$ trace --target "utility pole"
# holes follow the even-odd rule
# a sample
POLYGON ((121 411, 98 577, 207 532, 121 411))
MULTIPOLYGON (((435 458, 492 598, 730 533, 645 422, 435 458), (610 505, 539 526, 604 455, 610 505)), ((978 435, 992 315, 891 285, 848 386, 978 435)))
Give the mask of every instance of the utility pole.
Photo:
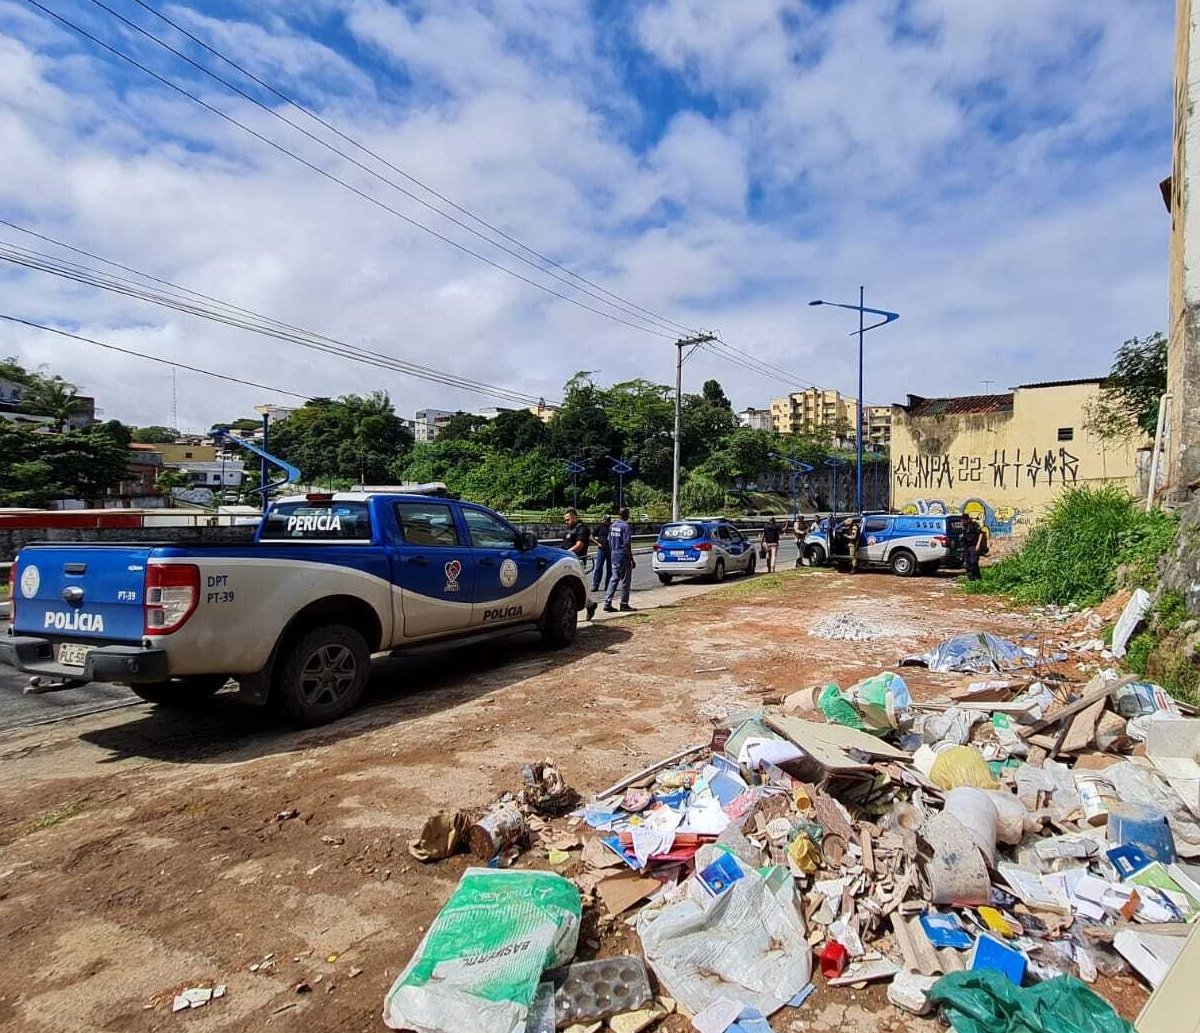
POLYGON ((680 518, 681 436, 682 424, 682 372, 685 348, 694 348, 715 340, 715 335, 708 333, 701 333, 693 337, 680 339, 676 342, 677 352, 677 365, 675 407, 672 501, 672 520, 677 522, 680 518))

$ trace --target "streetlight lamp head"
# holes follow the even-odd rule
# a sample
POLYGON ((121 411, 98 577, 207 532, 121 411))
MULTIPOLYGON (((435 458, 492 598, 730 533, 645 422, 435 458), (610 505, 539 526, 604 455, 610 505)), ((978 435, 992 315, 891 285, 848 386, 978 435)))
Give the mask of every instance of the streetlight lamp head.
POLYGON ((816 306, 823 305, 826 303, 822 300, 813 300, 808 303, 811 306, 816 306))

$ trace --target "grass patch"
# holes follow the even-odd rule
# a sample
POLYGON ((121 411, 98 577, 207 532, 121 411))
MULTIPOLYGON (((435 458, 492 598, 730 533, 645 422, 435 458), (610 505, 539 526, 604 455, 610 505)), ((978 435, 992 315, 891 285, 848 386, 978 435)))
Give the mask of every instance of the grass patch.
POLYGON ((1092 606, 1122 585, 1152 587, 1157 583, 1157 561, 1171 547, 1177 528, 1177 518, 1158 510, 1145 513, 1130 494, 1117 486, 1083 487, 1064 489, 1016 552, 982 570, 982 580, 964 585, 970 593, 1003 593, 1020 603, 1092 606))
POLYGON ((811 568, 792 568, 785 570, 778 570, 770 574, 762 574, 748 578, 744 578, 729 584, 721 589, 721 598, 743 598, 765 592, 778 591, 797 578, 809 576, 811 568))
POLYGON ((77 815, 83 810, 84 800, 78 799, 61 805, 43 813, 30 821, 19 830, 18 837, 54 827, 66 820, 77 815))

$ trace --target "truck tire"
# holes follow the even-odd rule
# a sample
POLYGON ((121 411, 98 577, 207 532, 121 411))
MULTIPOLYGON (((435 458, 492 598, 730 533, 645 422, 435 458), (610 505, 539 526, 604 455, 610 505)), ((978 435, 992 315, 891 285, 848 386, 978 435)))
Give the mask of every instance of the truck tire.
POLYGON ((824 565, 826 559, 824 549, 819 545, 810 545, 805 549, 804 554, 805 560, 808 566, 815 567, 824 565))
POLYGON ((745 572, 747 576, 751 576, 755 574, 756 568, 756 554, 751 553, 745 572))
POLYGON ((197 706, 207 701, 229 681, 226 675, 209 675, 176 678, 163 682, 134 685, 128 687, 143 700, 161 706, 184 709, 197 706))
POLYGON ((578 622, 578 609, 576 597, 569 585, 564 583, 557 586, 552 592, 539 624, 539 628, 544 646, 557 649, 568 647, 575 639, 578 622))
POLYGON ((719 583, 723 582, 725 578, 725 564, 723 558, 717 558, 714 570, 712 577, 714 582, 719 583))
POLYGON ((670 585, 673 579, 673 575, 661 572, 658 572, 657 576, 660 582, 664 585, 670 585))
POLYGON ((911 577, 917 571, 917 565, 915 557, 910 551, 901 548, 892 554, 890 563, 892 574, 903 577, 911 577))
POLYGON ((366 642, 359 632, 344 625, 328 624, 311 629, 289 644, 277 673, 273 693, 275 700, 292 722, 301 727, 312 727, 333 721, 354 707, 363 695, 370 672, 370 653, 366 642))

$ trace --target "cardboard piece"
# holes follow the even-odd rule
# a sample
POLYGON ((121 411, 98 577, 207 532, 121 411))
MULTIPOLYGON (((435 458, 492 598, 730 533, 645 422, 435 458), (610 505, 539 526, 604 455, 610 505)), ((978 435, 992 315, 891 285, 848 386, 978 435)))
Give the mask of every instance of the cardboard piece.
POLYGON ((1066 734, 1057 748, 1058 752, 1074 752, 1088 748, 1094 743, 1097 724, 1106 707, 1108 696, 1096 700, 1091 706, 1079 712, 1068 725, 1066 734))
POLYGON ((1200 718, 1179 718, 1151 721, 1146 724, 1146 757, 1171 786, 1193 814, 1200 816, 1200 727, 1200 718))
POLYGON ((1177 937, 1159 935, 1126 929, 1114 935, 1113 946, 1146 980, 1154 988, 1161 986, 1172 966, 1182 953, 1186 941, 1177 937))
POLYGON ((1138 675, 1131 675, 1115 680, 1107 680, 1098 675, 1085 686, 1083 695, 1080 699, 1062 708, 1053 714, 1021 729, 1018 734, 1027 739, 1031 736, 1050 728, 1092 706, 1099 700, 1105 700, 1120 688, 1137 680, 1138 675))
POLYGON ((1139 1033, 1200 1033, 1200 1009, 1196 1008, 1196 987, 1200 972, 1200 924, 1193 927, 1183 946, 1182 952, 1159 985, 1154 991, 1139 1015, 1135 1025, 1139 1033))
POLYGON ((658 890, 662 884, 656 879, 639 875, 632 872, 621 872, 601 880, 596 886, 596 891, 611 916, 617 917, 658 890))
POLYGON ((801 750, 802 756, 780 766, 790 775, 829 788, 834 781, 870 782, 876 773, 868 762, 877 759, 910 762, 909 754, 868 733, 840 725, 819 723, 785 715, 770 715, 765 720, 772 730, 782 735, 801 750))

